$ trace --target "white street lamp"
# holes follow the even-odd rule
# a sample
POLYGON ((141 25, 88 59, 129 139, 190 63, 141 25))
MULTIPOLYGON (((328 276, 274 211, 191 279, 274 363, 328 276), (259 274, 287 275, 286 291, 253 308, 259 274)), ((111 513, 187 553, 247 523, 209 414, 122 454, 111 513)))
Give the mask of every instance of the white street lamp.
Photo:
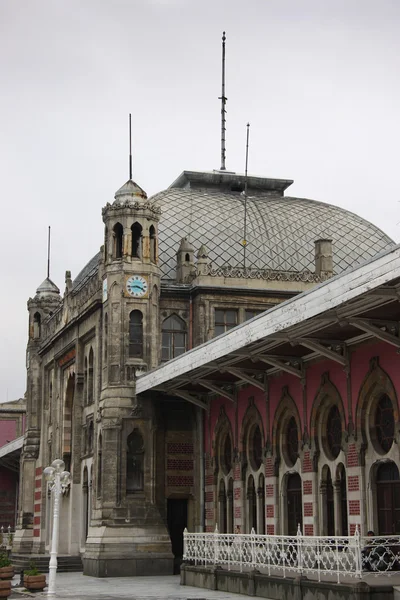
POLYGON ((59 501, 60 495, 70 486, 70 473, 64 470, 66 465, 60 458, 53 461, 51 466, 45 468, 43 473, 51 491, 54 495, 53 524, 49 569, 49 576, 48 595, 55 595, 55 587, 57 567, 57 561, 59 529, 59 501))

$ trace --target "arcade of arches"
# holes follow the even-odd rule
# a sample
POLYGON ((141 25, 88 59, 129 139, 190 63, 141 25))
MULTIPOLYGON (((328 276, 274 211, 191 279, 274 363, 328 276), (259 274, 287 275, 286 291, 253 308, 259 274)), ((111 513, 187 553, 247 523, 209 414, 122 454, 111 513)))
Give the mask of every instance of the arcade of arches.
POLYGON ((392 381, 373 359, 362 384, 354 406, 355 424, 349 423, 347 411, 341 395, 326 372, 322 376, 318 390, 309 409, 309 425, 305 427, 303 417, 299 413, 299 404, 290 395, 290 386, 281 387, 281 396, 275 403, 272 394, 265 402, 265 395, 247 385, 235 406, 222 398, 214 401, 209 424, 211 441, 206 492, 206 529, 211 532, 217 524, 219 532, 248 533, 253 529, 258 533, 295 535, 299 527, 305 535, 352 535, 358 525, 362 531, 372 530, 377 534, 400 534, 400 496, 399 453, 397 441, 398 401, 392 381))

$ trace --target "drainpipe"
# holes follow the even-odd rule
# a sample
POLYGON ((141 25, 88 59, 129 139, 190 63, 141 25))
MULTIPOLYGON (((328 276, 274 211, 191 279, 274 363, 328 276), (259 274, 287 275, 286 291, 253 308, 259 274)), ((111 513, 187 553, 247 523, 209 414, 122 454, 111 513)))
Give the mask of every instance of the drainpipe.
POLYGON ((189 313, 189 346, 189 350, 193 348, 193 311, 192 300, 192 296, 190 296, 189 313))

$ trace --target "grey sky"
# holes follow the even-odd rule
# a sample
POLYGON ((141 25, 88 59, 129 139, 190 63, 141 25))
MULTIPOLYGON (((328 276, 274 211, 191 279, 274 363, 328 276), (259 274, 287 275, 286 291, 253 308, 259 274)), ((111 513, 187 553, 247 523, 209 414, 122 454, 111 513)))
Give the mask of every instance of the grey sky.
POLYGON ((220 167, 219 130, 220 60, 222 30, 227 31, 227 169, 244 170, 245 123, 251 121, 249 172, 260 175, 295 179, 289 194, 328 202, 347 208, 374 222, 398 242, 400 238, 400 209, 397 183, 400 91, 400 2, 396 0, 125 0, 0 0, 0 161, 2 224, 0 240, 2 271, 0 362, 0 402, 20 396, 25 392, 25 351, 27 328, 26 302, 46 276, 47 225, 52 225, 52 278, 63 291, 65 269, 71 269, 73 278, 100 247, 103 237, 101 209, 128 177, 127 121, 132 112, 134 147, 134 178, 150 195, 167 187, 184 169, 210 170, 220 167))

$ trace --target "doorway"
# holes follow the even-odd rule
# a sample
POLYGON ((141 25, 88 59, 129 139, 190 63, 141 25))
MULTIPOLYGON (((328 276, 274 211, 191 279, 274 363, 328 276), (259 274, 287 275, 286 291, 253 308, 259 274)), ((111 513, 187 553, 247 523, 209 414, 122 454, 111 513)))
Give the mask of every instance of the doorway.
POLYGON ((335 516, 334 495, 334 491, 333 486, 330 469, 328 468, 326 480, 326 505, 327 525, 326 523, 327 531, 327 535, 331 536, 335 536, 335 516))
POLYGON ((302 515, 302 484, 300 475, 296 473, 288 476, 287 483, 287 535, 294 536, 297 534, 299 524, 301 531, 303 526, 302 515))
POLYGON ((400 478, 398 468, 394 462, 387 462, 380 465, 378 469, 376 478, 377 498, 378 526, 378 535, 396 535, 400 534, 400 478))
POLYGON ((182 561, 183 553, 183 532, 187 525, 188 503, 188 499, 167 499, 167 525, 171 541, 172 551, 174 555, 174 574, 178 574, 180 571, 180 565, 182 561))

